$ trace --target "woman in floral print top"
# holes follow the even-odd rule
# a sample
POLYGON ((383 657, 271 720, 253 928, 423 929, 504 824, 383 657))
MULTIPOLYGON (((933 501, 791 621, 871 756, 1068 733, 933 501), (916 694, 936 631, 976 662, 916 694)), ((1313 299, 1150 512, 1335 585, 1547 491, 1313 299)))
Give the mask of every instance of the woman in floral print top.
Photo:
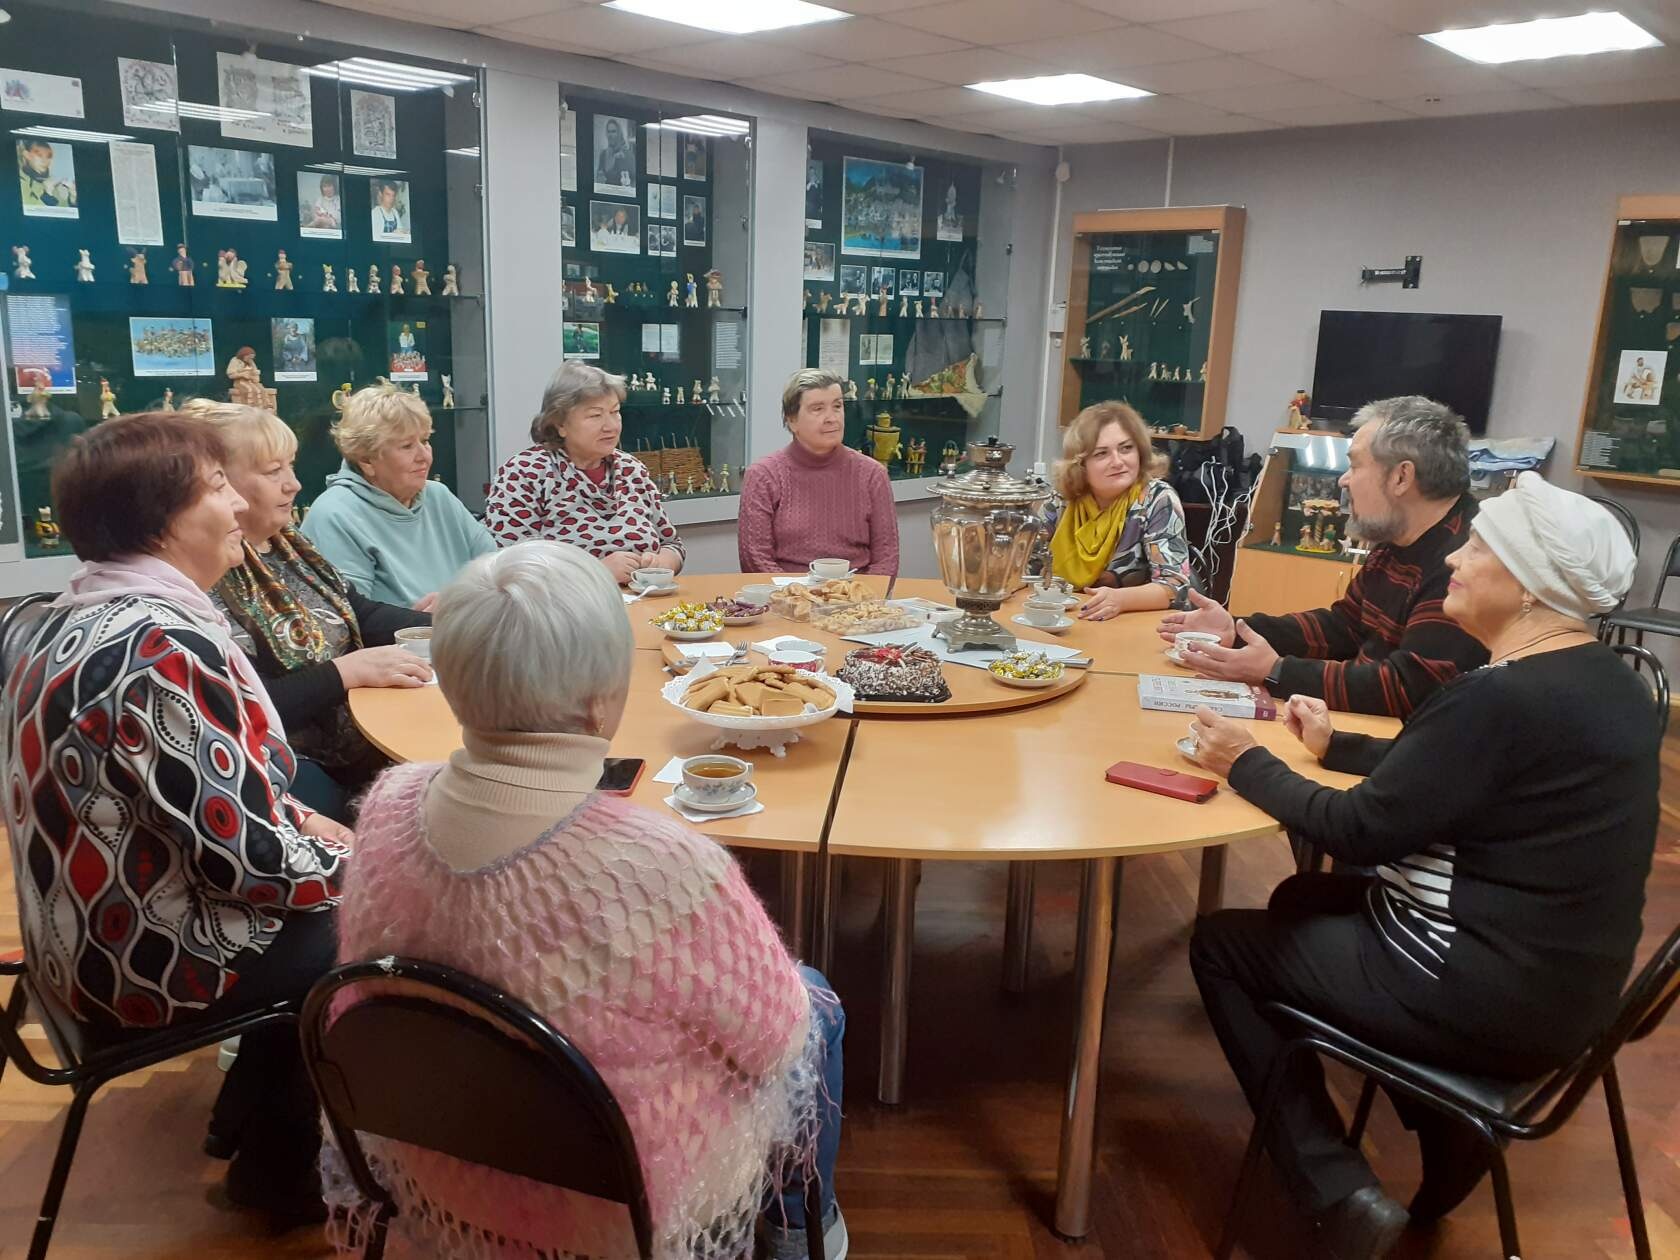
POLYGON ((620 408, 626 391, 623 379, 586 363, 566 362, 552 378, 531 429, 533 445, 513 455, 498 470, 486 500, 486 525, 503 546, 537 537, 572 544, 600 558, 621 586, 638 569, 655 565, 681 570, 686 548, 669 519, 653 477, 639 460, 617 448, 622 428, 620 408))

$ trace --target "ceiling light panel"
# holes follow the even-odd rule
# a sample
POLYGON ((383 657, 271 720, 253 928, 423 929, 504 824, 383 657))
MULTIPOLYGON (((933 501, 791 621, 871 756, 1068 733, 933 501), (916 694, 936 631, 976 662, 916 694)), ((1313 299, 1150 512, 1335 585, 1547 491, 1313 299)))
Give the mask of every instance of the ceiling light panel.
POLYGON ((603 7, 726 34, 746 34, 783 29, 846 18, 850 13, 804 0, 610 0, 603 7))
POLYGON ((1147 97, 1154 94, 1143 89, 1084 74, 1062 74, 1018 79, 978 82, 967 85, 970 89, 1038 105, 1063 105, 1087 102, 1147 97))
POLYGON ((1606 12, 1433 32, 1420 38, 1462 57, 1484 64, 1497 64, 1659 47, 1662 42, 1618 12, 1606 12))

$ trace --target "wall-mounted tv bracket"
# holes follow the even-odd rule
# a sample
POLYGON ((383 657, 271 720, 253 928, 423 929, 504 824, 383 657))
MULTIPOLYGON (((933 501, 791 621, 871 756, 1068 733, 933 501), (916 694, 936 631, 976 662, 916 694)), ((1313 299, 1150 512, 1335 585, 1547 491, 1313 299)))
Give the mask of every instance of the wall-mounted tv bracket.
POLYGON ((1361 267, 1361 283, 1366 284, 1399 281, 1404 289, 1415 289, 1419 287, 1422 260, 1420 256, 1406 256, 1403 267, 1391 268, 1361 267))

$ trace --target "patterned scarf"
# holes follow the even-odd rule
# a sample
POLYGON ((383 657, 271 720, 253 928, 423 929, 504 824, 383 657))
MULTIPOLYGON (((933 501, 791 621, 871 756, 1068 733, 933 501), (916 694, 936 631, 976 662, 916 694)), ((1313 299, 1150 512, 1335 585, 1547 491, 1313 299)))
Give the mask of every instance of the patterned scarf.
POLYGON ((1141 476, 1133 486, 1105 509, 1099 510, 1093 497, 1088 492, 1069 503, 1059 522, 1051 543, 1053 574, 1067 580, 1077 590, 1084 590, 1095 583, 1106 567, 1120 541, 1129 511, 1141 501, 1147 481, 1141 476))
POLYGON ((269 560, 287 564, 341 616, 349 630, 350 638, 346 651, 363 647, 360 629, 349 601, 347 584, 337 571, 299 531, 289 525, 271 539, 271 551, 266 558, 245 540, 243 564, 229 571, 215 589, 236 620, 257 642, 266 644, 286 672, 332 659, 333 654, 315 617, 269 567, 269 560))

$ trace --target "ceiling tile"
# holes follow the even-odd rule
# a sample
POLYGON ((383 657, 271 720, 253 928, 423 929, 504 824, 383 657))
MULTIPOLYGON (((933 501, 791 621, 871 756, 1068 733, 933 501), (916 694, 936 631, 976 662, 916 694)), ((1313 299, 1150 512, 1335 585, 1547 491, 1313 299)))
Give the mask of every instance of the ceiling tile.
POLYGON ((937 83, 898 72, 862 65, 845 65, 811 71, 769 76, 755 81, 763 84, 776 85, 772 90, 794 89, 798 95, 822 100, 844 100, 883 96, 912 89, 936 87, 937 83))
POLYGON ((1375 101, 1349 100, 1342 103, 1318 105, 1263 111, 1261 117, 1292 127, 1311 127, 1409 120, 1413 116, 1399 109, 1375 101))
POLYGON ((1092 31, 1118 25, 1117 19, 1063 0, 955 0, 888 16, 895 23, 972 43, 981 42, 992 45, 1092 31))
POLYGON ((1006 45, 1003 50, 1067 71, 1074 71, 1113 77, 1122 69, 1158 63, 1202 59, 1214 55, 1217 50, 1143 26, 1130 26, 1107 30, 1006 45))
POLYGON ((1506 79, 1528 86, 1551 90, 1567 85, 1659 78, 1680 73, 1680 48, 1665 46, 1655 48, 1509 63, 1498 68, 1506 79))
POLYGON ((734 37, 701 41, 647 53, 636 60, 659 69, 709 79, 732 80, 743 77, 760 75, 765 68, 773 68, 785 75, 839 66, 837 61, 798 49, 766 46, 751 38, 734 37))
POLYGON ((1680 99, 1680 75, 1671 75, 1658 78, 1631 80, 1623 82, 1561 85, 1547 89, 1548 94, 1577 105, 1604 105, 1680 99))
POLYGON ((1566 108, 1568 102, 1534 89, 1511 88, 1506 90, 1446 95, 1434 100, 1418 99, 1393 99, 1385 103, 1422 117, 1456 116, 1513 112, 1528 110, 1566 108))
MULTIPOLYGON (((1340 0, 1344 6, 1400 30, 1418 34, 1447 29, 1461 29, 1496 23, 1530 20, 1534 18, 1560 16, 1596 7, 1586 3, 1560 3, 1556 0, 1340 0)), ((1633 17, 1632 9, 1639 6, 1622 1, 1605 7, 1621 9, 1633 17)))
POLYGON ((577 8, 582 0, 486 0, 465 6, 457 0, 377 0, 376 4, 365 3, 360 0, 323 0, 338 7, 361 12, 378 11, 381 16, 392 16, 429 24, 463 29, 521 19, 541 14, 558 12, 577 8))
POLYGON ((1210 120, 1185 122, 1178 123, 1167 129, 1174 135, 1180 137, 1243 133, 1281 129, 1284 125, 1267 119, 1235 114, 1226 114, 1210 120))
MULTIPOLYGON (((931 124, 962 130, 993 133, 1036 134, 1055 125, 1056 107, 1038 106, 1023 103, 1013 108, 1001 108, 981 113, 965 113, 948 116, 934 116, 927 119, 931 124)), ((1076 118, 1076 122, 1088 122, 1093 120, 1076 118)))
POLYGON ((1380 71, 1321 80, 1333 87, 1364 99, 1382 101, 1459 94, 1492 92, 1515 87, 1488 67, 1465 64, 1460 66, 1417 70, 1380 71))
MULTIPOLYGON (((756 35, 754 39, 763 43, 800 49, 834 60, 851 62, 943 52, 966 47, 962 41, 886 22, 870 17, 857 17, 849 20, 815 24, 756 35)), ((775 70, 773 63, 763 68, 775 70)))
POLYGON ((1101 120, 1079 119, 1069 119, 1052 128, 1032 129, 1017 133, 1034 138, 1036 142, 1062 145, 1118 143, 1162 138, 1163 133, 1101 120))
POLYGON ((1055 72, 1054 67, 989 48, 972 48, 952 52, 890 59, 876 63, 883 68, 900 71, 909 75, 948 84, 961 85, 973 82, 1035 76, 1055 72))
POLYGON ((1395 33, 1395 29, 1326 0, 1281 0, 1265 8, 1220 15, 1158 23, 1157 29, 1230 52, 1243 53, 1288 49, 1304 42, 1328 39, 1372 39, 1395 33))
POLYGON ((1189 94, 1191 99, 1230 112, 1271 117, 1280 110, 1346 104, 1356 99, 1318 82, 1296 81, 1286 83, 1214 90, 1189 94))
POLYGON ((871 15, 888 14, 942 2, 942 0, 840 0, 830 7, 843 7, 848 12, 859 15, 871 15))
POLYGON ((999 108, 1000 98, 964 87, 942 86, 916 91, 901 91, 857 101, 858 107, 905 117, 925 117, 992 112, 999 108))
POLYGON ((1186 98, 1166 96, 1155 96, 1146 98, 1087 103, 1077 106, 1077 112, 1085 117, 1108 120, 1153 130, 1172 131, 1177 124, 1215 119, 1228 116, 1225 112, 1186 98))
POLYGON ((1252 60, 1311 78, 1338 77, 1369 71, 1467 67, 1475 64, 1437 47, 1414 35, 1380 34, 1373 36, 1329 36, 1303 41, 1287 48, 1249 53, 1252 60))
POLYGON ((1131 68, 1126 73, 1126 82, 1154 92, 1174 94, 1265 85, 1297 81, 1295 76, 1271 66, 1262 65, 1244 58, 1229 56, 1221 56, 1190 61, 1131 68))
POLYGON ((1148 23, 1203 16, 1261 7, 1270 0, 1076 0, 1081 6, 1131 22, 1148 23))
POLYGON ((571 10, 491 25, 486 33, 519 40, 529 36, 537 37, 552 45, 596 50, 624 54, 644 54, 650 51, 694 42, 695 31, 671 23, 592 5, 586 5, 571 10))

